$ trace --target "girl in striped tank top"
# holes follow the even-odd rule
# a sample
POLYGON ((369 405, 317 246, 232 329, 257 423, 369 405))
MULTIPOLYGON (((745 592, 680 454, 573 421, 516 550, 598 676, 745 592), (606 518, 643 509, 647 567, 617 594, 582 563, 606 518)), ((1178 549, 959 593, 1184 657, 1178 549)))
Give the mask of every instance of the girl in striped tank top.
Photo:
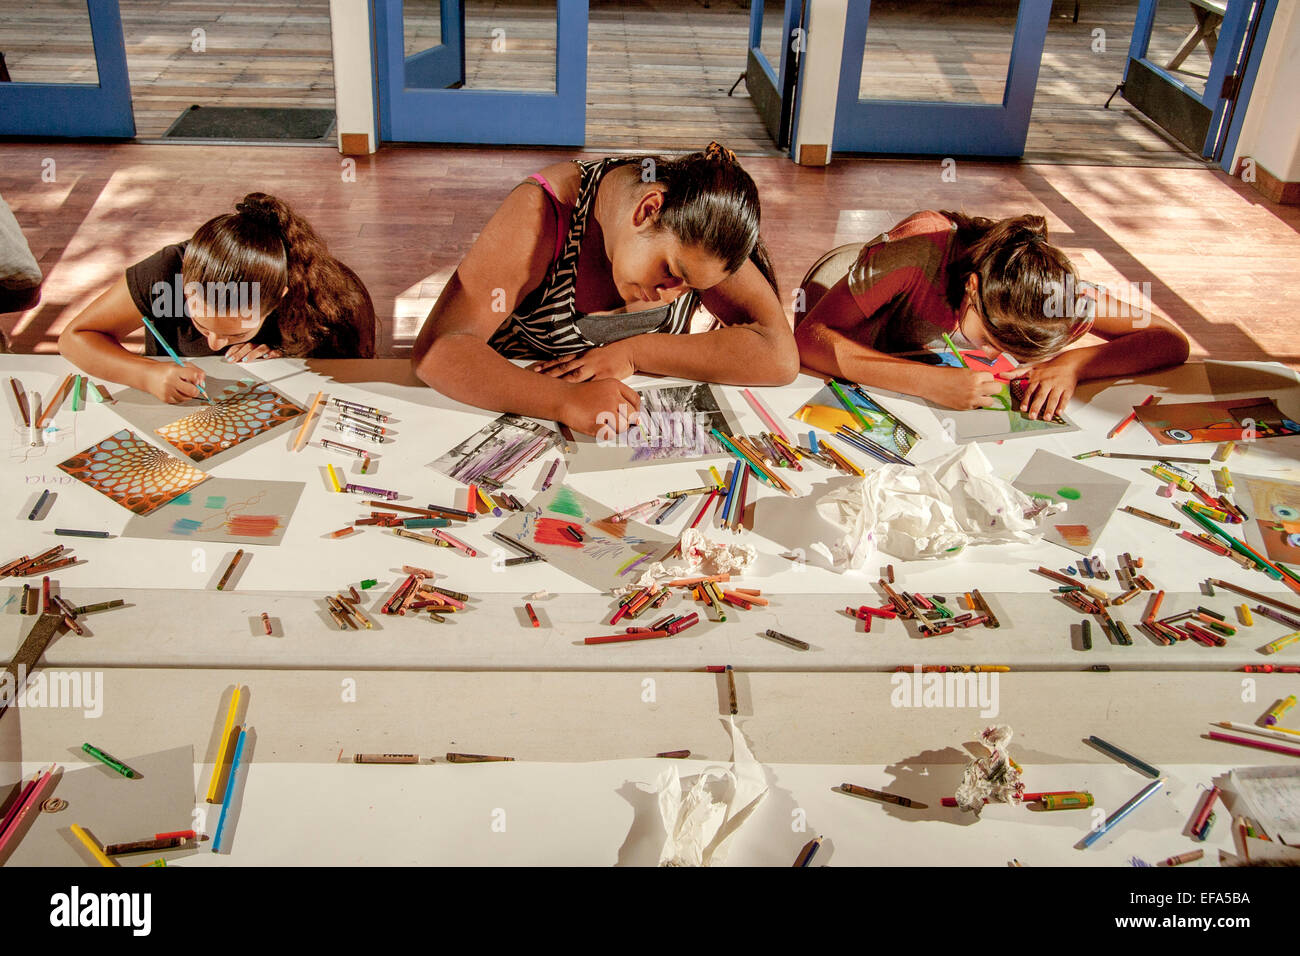
POLYGON ((598 414, 638 407, 638 395, 621 381, 639 371, 730 384, 785 385, 798 373, 798 356, 759 230, 760 208, 756 186, 732 153, 717 145, 680 158, 620 157, 556 164, 517 185, 489 222, 441 294, 415 345, 413 363, 418 377, 453 398, 480 407, 562 421, 580 431, 594 434, 598 414), (691 334, 692 319, 702 305, 716 319, 710 329, 691 334), (525 369, 509 359, 531 361, 525 369))

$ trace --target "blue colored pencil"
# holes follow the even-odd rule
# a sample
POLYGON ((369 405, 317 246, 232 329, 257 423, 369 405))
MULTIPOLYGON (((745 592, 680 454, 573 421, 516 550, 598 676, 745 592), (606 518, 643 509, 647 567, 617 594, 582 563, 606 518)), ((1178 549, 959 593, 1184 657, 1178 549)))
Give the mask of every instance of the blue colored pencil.
MULTIPOLYGON (((141 319, 145 327, 154 337, 158 343, 177 364, 184 367, 185 363, 166 341, 148 318, 148 317, 141 315, 141 319)), ((201 383, 198 387, 201 396, 212 405, 212 400, 207 394, 204 386, 201 383)))
POLYGON ((1090 846, 1099 839, 1133 810, 1164 785, 1166 778, 1162 777, 1149 784, 1142 790, 1106 819, 1100 828, 1092 831, 1083 839, 1082 843, 1085 848, 1090 846))
POLYGON ((221 849, 227 815, 232 802, 237 783, 237 774, 241 766, 244 745, 247 733, 247 729, 241 728, 232 759, 231 767, 217 828, 214 834, 212 850, 215 854, 221 849))
POLYGON ((733 467, 726 496, 724 500, 722 514, 722 523, 724 527, 728 525, 737 489, 739 485, 739 479, 742 469, 746 467, 744 462, 738 460, 733 467))

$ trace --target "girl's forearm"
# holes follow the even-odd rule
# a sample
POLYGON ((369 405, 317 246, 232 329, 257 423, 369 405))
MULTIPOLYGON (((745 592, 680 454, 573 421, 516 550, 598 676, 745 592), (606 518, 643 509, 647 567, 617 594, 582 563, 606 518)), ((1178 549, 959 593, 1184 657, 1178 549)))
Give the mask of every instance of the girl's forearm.
POLYGON ((1102 344, 1070 349, 1061 353, 1052 361, 1072 364, 1078 380, 1118 377, 1180 364, 1188 358, 1188 342, 1180 335, 1159 329, 1137 331, 1102 344))
POLYGON ((789 384, 798 375, 798 354, 791 339, 768 335, 750 326, 727 326, 715 330, 683 336, 666 333, 647 333, 627 339, 636 370, 644 373, 675 376, 719 384, 768 386, 789 384))
POLYGON ((434 339, 414 363, 416 376, 438 391, 455 400, 481 408, 545 419, 560 420, 564 403, 572 387, 569 383, 519 367, 503 357, 482 340, 471 335, 452 333, 434 339))
POLYGON ((149 372, 157 366, 155 360, 129 352, 112 335, 92 330, 66 331, 59 338, 60 353, 89 376, 113 382, 143 391, 149 391, 149 372))
POLYGON ((809 368, 827 375, 839 377, 861 384, 906 394, 922 396, 926 394, 935 367, 887 354, 863 345, 840 333, 823 327, 814 331, 802 326, 795 331, 803 364, 809 368))

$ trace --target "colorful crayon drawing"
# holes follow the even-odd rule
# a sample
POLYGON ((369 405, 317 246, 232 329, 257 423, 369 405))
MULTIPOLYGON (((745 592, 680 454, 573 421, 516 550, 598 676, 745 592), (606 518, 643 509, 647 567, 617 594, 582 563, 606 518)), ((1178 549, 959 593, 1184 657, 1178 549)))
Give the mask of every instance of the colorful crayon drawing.
POLYGON ((208 476, 185 462, 144 441, 127 429, 123 429, 58 465, 60 469, 138 515, 146 515, 206 480, 208 476))
POLYGON ((1300 425, 1282 413, 1273 399, 1261 396, 1226 400, 1144 405, 1135 408, 1137 419, 1161 445, 1250 440, 1300 434, 1300 425))
POLYGON ((1044 534, 1044 539, 1085 555, 1091 554, 1107 523, 1118 507, 1130 484, 1128 480, 1039 449, 1033 455, 1012 485, 1038 501, 1062 504, 1067 508, 1044 534))
MULTIPOLYGON (((1251 516, 1244 528, 1247 542, 1258 549, 1262 549, 1268 558, 1290 565, 1300 563, 1300 483, 1282 479, 1233 474, 1235 501, 1251 516)), ((1226 527, 1231 533, 1234 528, 1230 525, 1226 527)))
POLYGON ((214 494, 179 496, 151 515, 131 518, 122 532, 123 537, 166 540, 185 539, 215 543, 280 545, 305 487, 305 483, 213 477, 209 479, 204 489, 214 494))
POLYGON ((905 457, 919 440, 919 434, 886 409, 859 386, 850 385, 843 388, 845 394, 869 425, 869 429, 863 429, 858 418, 846 409, 829 385, 820 390, 806 403, 793 413, 792 418, 832 435, 836 434, 841 425, 865 435, 889 450, 905 457))
POLYGON ((666 554, 675 540, 635 521, 621 522, 612 527, 603 519, 615 510, 591 499, 565 485, 559 485, 539 494, 524 511, 512 513, 496 531, 543 554, 552 566, 602 592, 628 581, 620 578, 619 570, 645 556, 656 559, 666 554), (582 541, 575 540, 566 528, 573 528, 580 532, 582 541))
POLYGON ((428 466, 465 484, 480 484, 498 488, 506 484, 515 473, 561 440, 559 432, 540 423, 514 414, 503 414, 446 452, 428 466))
POLYGON ((249 440, 302 414, 305 410, 265 383, 246 381, 227 385, 220 394, 213 396, 213 405, 201 405, 190 414, 172 423, 156 429, 156 433, 193 461, 200 462, 249 440))
MULTIPOLYGON (((1019 411, 1019 402, 1013 397, 1011 383, 1004 383, 999 391, 991 396, 995 407, 980 409, 956 410, 930 403, 952 439, 959 444, 974 441, 998 441, 1047 432, 1060 434, 1079 430, 1077 425, 1064 415, 1055 420, 1030 419, 1019 411)), ((980 350, 962 350, 961 354, 971 369, 1006 376, 1018 367, 1005 353, 991 360, 980 350)), ((927 353, 926 362, 960 368, 958 360, 951 352, 927 353)))

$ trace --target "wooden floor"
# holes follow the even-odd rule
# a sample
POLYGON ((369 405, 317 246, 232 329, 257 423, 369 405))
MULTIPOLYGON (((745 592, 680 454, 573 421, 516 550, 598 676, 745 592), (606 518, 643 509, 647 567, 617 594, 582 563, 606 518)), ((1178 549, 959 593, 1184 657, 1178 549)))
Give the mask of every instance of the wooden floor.
MULTIPOLYGON (((244 191, 262 189, 285 197, 313 222, 339 256, 357 271, 370 288, 383 329, 379 354, 404 354, 438 293, 498 202, 525 175, 574 152, 393 147, 357 162, 357 182, 343 182, 338 155, 319 148, 140 145, 0 144, 0 185, 47 276, 42 304, 27 313, 0 317, 17 351, 52 351, 62 325, 130 264, 167 243, 187 238, 204 219, 227 210, 244 191), (55 159, 56 182, 40 181, 45 158, 55 159)), ((827 169, 797 167, 781 156, 746 159, 764 200, 763 233, 772 251, 785 301, 818 254, 843 242, 866 240, 918 208, 955 208, 994 217, 1036 210, 1047 217, 1053 239, 1073 257, 1085 278, 1107 285, 1148 281, 1154 308, 1179 322, 1192 339, 1194 354, 1237 360, 1277 360, 1300 368, 1294 317, 1300 309, 1300 209, 1269 204, 1251 189, 1212 169, 1148 169, 964 162, 956 182, 942 183, 931 161, 841 159, 827 169)))
MULTIPOLYGON (((745 67, 749 12, 747 0, 590 0, 587 148, 598 150, 687 150, 718 139, 744 155, 777 155, 742 84, 730 98, 725 94, 745 67)), ((333 81, 327 0, 242 0, 128 0, 121 7, 139 138, 157 138, 190 104, 333 107, 333 81), (206 53, 190 50, 194 30, 204 30, 206 53)), ((1056 0, 1043 57, 1025 161, 1138 166, 1202 166, 1202 162, 1157 129, 1119 97, 1108 111, 1101 107, 1122 76, 1138 0, 1083 0, 1080 22, 1072 23, 1073 0, 1056 0), (1104 30, 1105 52, 1093 52, 1096 30, 1104 30)), ((1000 100, 1018 0, 873 0, 861 89, 864 96, 883 89, 900 98, 1000 100)), ((505 89, 554 89, 555 0, 466 0, 466 86, 505 89)), ((15 80, 93 81, 95 72, 83 0, 0 0, 0 44, 15 80)), ((438 0, 405 0, 408 54, 439 41, 438 0)), ((1192 24, 1185 0, 1162 0, 1152 47, 1157 58, 1172 52, 1192 24)), ((762 47, 773 62, 779 62, 781 2, 768 0, 762 47)), ((1203 84, 1209 64, 1202 47, 1184 65, 1183 79, 1203 84)))

